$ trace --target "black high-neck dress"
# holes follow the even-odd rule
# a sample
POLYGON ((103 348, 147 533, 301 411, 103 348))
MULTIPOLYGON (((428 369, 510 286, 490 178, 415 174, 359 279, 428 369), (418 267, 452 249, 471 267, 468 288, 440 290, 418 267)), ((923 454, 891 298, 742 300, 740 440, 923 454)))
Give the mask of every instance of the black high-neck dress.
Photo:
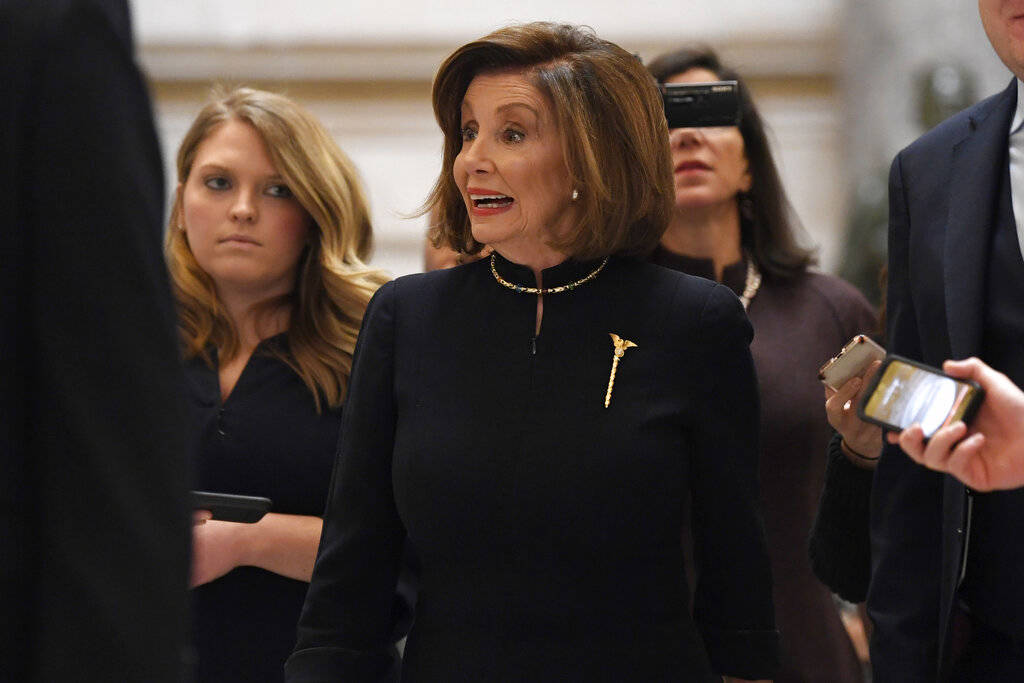
MULTIPOLYGON (((286 666, 288 681, 376 681, 387 668, 392 599, 406 535, 418 553, 422 564, 416 621, 406 645, 402 681, 707 681, 719 674, 770 679, 777 661, 769 566, 757 500, 758 397, 749 346, 752 330, 737 299, 727 287, 632 259, 616 258, 593 280, 569 292, 544 296, 543 330, 535 336, 537 298, 498 285, 487 259, 445 271, 403 277, 382 287, 369 306, 360 335, 318 560, 299 624, 298 647, 286 666), (684 499, 693 498, 698 576, 691 618, 681 538, 684 499), (614 351, 610 332, 635 343, 620 360, 609 407, 604 404, 614 351)), ((578 280, 598 265, 568 261, 542 273, 546 288, 578 280)), ((496 256, 498 273, 507 281, 533 287, 532 271, 496 256)))

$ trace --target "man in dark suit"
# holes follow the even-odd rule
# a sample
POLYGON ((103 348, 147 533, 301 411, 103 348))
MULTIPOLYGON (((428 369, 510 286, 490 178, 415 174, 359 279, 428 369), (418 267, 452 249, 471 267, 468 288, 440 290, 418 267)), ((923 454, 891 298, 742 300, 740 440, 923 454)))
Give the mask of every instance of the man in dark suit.
POLYGON ((0 1, 0 389, 0 679, 14 681, 181 681, 186 622, 189 529, 180 370, 173 310, 160 246, 164 188, 161 163, 147 93, 134 61, 128 10, 125 0, 0 1))
MULTIPOLYGON (((1020 386, 1024 384, 1024 262, 1021 251, 1024 217, 1024 107, 1019 92, 1024 71, 1024 3, 1011 0, 980 0, 979 7, 987 35, 1002 60, 1017 77, 1006 90, 947 120, 902 151, 893 162, 890 179, 889 306, 888 350, 938 367, 945 358, 980 357, 1020 386)), ((953 478, 918 466, 895 446, 888 446, 876 472, 872 504, 873 571, 867 606, 875 625, 871 653, 877 683, 945 680, 1024 681, 1024 489, 975 495, 953 478)))

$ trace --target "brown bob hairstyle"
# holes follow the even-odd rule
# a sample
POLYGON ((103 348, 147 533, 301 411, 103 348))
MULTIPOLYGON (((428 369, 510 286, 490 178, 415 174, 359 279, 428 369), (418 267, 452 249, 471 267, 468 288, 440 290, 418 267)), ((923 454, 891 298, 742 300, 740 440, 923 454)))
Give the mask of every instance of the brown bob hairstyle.
POLYGON ((483 246, 473 238, 466 206, 453 177, 453 164, 462 147, 461 104, 470 82, 479 74, 510 70, 519 71, 546 97, 561 135, 564 158, 572 185, 579 192, 576 223, 563 235, 551 239, 550 246, 580 261, 615 254, 646 254, 655 247, 668 224, 675 201, 667 127, 658 87, 635 56, 584 28, 562 24, 537 22, 506 27, 456 49, 441 65, 433 85, 432 97, 435 116, 445 137, 441 174, 426 204, 436 218, 429 234, 435 246, 447 245, 459 252, 477 254, 483 246))
POLYGON ((743 140, 753 185, 741 205, 741 244, 766 276, 787 279, 797 276, 816 262, 815 252, 802 246, 797 238, 796 220, 783 188, 768 142, 764 125, 746 84, 735 70, 722 64, 717 54, 710 47, 695 45, 659 56, 649 63, 648 70, 660 84, 673 76, 694 69, 705 69, 711 71, 721 80, 736 80, 738 84, 741 114, 740 131, 743 140))

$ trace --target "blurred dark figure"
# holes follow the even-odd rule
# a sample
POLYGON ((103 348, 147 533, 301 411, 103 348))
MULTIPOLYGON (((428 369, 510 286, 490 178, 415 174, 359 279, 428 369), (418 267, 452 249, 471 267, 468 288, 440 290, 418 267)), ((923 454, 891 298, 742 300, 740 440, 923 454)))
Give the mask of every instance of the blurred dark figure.
POLYGON ((186 623, 189 523, 185 500, 185 472, 181 373, 169 290, 160 244, 164 188, 160 156, 145 87, 134 61, 128 9, 124 0, 0 2, 0 207, 0 468, 0 679, 15 681, 179 681, 186 623))

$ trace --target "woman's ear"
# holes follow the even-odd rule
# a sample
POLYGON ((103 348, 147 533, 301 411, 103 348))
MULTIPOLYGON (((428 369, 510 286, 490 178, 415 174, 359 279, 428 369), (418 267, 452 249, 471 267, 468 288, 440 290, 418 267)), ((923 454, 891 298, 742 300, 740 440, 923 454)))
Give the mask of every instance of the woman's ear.
POLYGON ((175 194, 175 206, 177 209, 177 223, 174 227, 183 232, 185 231, 184 219, 183 216, 184 212, 183 207, 183 183, 179 182, 176 187, 175 194))

